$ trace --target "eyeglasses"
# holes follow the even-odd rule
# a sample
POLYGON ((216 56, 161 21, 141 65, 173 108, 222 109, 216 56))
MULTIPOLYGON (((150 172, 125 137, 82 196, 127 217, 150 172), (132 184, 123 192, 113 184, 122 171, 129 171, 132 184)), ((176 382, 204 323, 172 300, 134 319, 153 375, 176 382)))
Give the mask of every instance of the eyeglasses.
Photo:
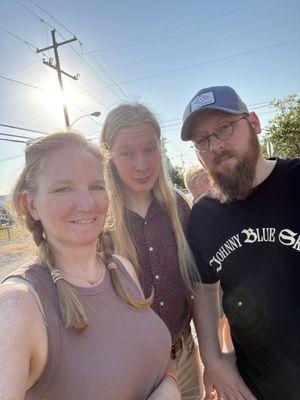
POLYGON ((234 130, 233 125, 243 119, 247 118, 250 114, 245 114, 247 115, 244 115, 240 118, 236 120, 231 122, 227 121, 225 123, 225 121, 219 124, 214 128, 214 132, 198 140, 193 146, 195 151, 200 154, 205 153, 210 150, 210 137, 214 136, 216 138, 219 140, 224 141, 229 139, 233 134, 234 130))

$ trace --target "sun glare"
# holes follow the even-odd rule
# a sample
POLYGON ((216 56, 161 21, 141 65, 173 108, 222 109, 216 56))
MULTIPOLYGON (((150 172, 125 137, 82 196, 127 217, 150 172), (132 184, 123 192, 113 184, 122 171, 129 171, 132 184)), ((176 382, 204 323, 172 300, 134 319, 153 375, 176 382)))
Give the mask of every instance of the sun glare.
POLYGON ((39 106, 41 106, 47 114, 49 114, 53 117, 57 116, 61 117, 62 113, 63 105, 66 104, 68 108, 69 112, 76 111, 75 105, 80 107, 84 107, 83 100, 83 96, 81 96, 78 90, 69 84, 64 82, 64 92, 61 91, 58 85, 57 77, 52 76, 51 79, 48 79, 40 86, 44 89, 35 93, 35 97, 34 101, 37 101, 39 106))

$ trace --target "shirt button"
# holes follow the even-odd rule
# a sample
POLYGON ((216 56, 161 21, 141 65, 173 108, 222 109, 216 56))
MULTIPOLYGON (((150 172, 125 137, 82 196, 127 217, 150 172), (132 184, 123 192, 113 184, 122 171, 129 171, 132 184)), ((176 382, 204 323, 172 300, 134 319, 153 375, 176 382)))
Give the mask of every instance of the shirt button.
POLYGON ((149 251, 153 251, 153 247, 149 247, 149 251))
POLYGON ((159 280, 159 275, 155 275, 155 279, 158 280, 159 280))
POLYGON ((146 219, 144 222, 145 226, 147 223, 146 219))
POLYGON ((159 306, 164 306, 164 302, 162 301, 161 300, 159 304, 161 305, 159 306))

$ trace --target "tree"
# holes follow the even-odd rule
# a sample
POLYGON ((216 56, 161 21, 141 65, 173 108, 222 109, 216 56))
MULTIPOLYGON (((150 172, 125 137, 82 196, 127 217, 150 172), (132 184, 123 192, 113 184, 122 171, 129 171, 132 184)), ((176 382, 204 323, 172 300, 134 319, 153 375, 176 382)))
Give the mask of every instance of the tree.
POLYGON ((174 167, 169 158, 167 153, 166 144, 166 138, 162 138, 162 144, 164 151, 165 158, 167 171, 169 175, 174 186, 178 188, 185 188, 183 176, 183 172, 181 168, 177 166, 174 167))
POLYGON ((275 100, 270 103, 277 110, 277 114, 269 123, 266 128, 267 135, 265 142, 271 141, 274 147, 274 154, 280 156, 287 158, 300 158, 300 97, 295 94, 289 94, 286 98, 279 100, 275 100))
POLYGON ((166 159, 170 162, 167 162, 168 170, 171 180, 174 186, 175 186, 178 188, 184 188, 184 184, 183 175, 182 169, 178 166, 173 166, 168 158, 166 159))

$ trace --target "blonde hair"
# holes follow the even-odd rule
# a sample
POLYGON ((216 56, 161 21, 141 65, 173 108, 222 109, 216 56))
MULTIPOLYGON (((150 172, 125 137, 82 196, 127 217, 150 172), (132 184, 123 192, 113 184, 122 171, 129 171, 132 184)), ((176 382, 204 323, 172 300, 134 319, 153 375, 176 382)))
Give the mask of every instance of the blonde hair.
POLYGON ((187 189, 189 189, 190 186, 195 179, 199 177, 200 174, 205 174, 207 173, 205 169, 201 166, 193 166, 195 167, 190 167, 189 169, 185 171, 184 176, 184 183, 187 189))
MULTIPOLYGON (((10 207, 20 223, 24 226, 32 233, 34 241, 37 247, 37 255, 42 264, 46 266, 50 273, 58 267, 54 264, 55 253, 45 237, 43 227, 41 221, 34 220, 23 201, 23 196, 24 192, 36 193, 37 189, 37 181, 39 176, 43 170, 48 156, 52 153, 62 148, 70 146, 76 146, 85 149, 94 155, 102 166, 105 164, 107 158, 105 152, 101 151, 85 137, 77 132, 71 131, 59 132, 43 137, 27 147, 25 151, 25 165, 19 176, 11 193, 10 200, 10 207)), ((63 278, 56 282, 61 312, 66 328, 73 328, 79 333, 86 329, 89 324, 88 317, 84 306, 74 290, 63 278)), ((149 300, 134 300, 125 289, 119 276, 118 268, 112 268, 110 271, 113 286, 117 294, 126 302, 131 306, 138 309, 146 309, 149 305, 149 300)), ((100 234, 98 240, 98 247, 97 256, 107 265, 113 261, 111 252, 105 242, 103 235, 100 234)))
MULTIPOLYGON (((119 130, 126 127, 135 126, 145 123, 151 124, 157 133, 158 140, 161 147, 162 160, 161 167, 158 178, 152 190, 154 196, 157 200, 170 219, 176 239, 178 251, 178 256, 181 273, 184 280, 191 290, 194 282, 199 281, 199 277, 193 256, 185 237, 183 230, 177 205, 177 194, 166 171, 164 151, 161 141, 161 132, 159 124, 156 118, 148 108, 142 104, 138 103, 129 104, 125 103, 112 110, 107 116, 102 129, 100 139, 100 145, 110 151, 114 140, 118 134, 119 130)), ((110 231, 116 252, 130 260, 139 275, 140 269, 137 251, 129 228, 126 222, 126 215, 123 185, 111 158, 106 166, 105 173, 109 198, 108 227, 110 231)))

